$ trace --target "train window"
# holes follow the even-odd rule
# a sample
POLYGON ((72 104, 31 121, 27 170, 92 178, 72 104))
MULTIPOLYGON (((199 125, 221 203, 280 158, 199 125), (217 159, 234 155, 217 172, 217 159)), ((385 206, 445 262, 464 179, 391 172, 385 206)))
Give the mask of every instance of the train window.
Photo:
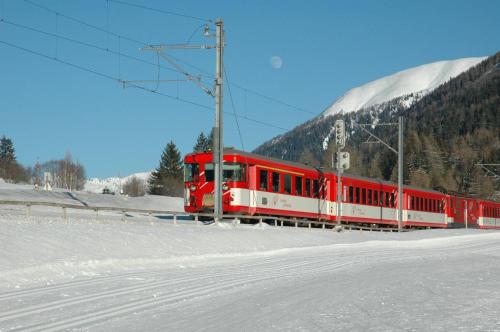
POLYGON ((208 163, 206 164, 205 165, 205 180, 208 182, 214 181, 214 164, 212 163, 208 163))
POLYGON ((387 192, 385 192, 385 206, 388 207, 390 206, 389 202, 390 204, 389 197, 389 193, 387 192))
POLYGON ((390 206, 393 207, 395 206, 395 197, 394 193, 391 193, 390 196, 390 206))
POLYGON ((349 203, 353 203, 354 201, 354 190, 352 186, 349 186, 348 201, 349 203))
POLYGON ((266 170, 260 170, 259 174, 260 178, 259 183, 260 190, 268 190, 268 171, 266 170))
POLYGON ((295 194, 301 196, 302 194, 302 177, 296 177, 295 180, 295 194))
POLYGON ((383 206, 384 206, 384 192, 382 191, 379 192, 380 201, 380 205, 383 206))
POLYGON ((224 162, 223 165, 223 181, 232 182, 238 182, 245 181, 246 176, 245 171, 245 165, 241 164, 242 163, 230 162, 224 162))
POLYGON ((291 194, 291 189, 292 182, 291 175, 289 174, 285 174, 284 177, 284 193, 289 194, 291 194))
POLYGON ((199 164, 197 163, 186 163, 184 166, 184 181, 186 182, 199 181, 199 164))
POLYGON ((360 203, 360 189, 361 188, 357 187, 355 189, 355 203, 360 203))
POLYGON ((272 172, 272 191, 277 192, 279 192, 280 188, 280 174, 276 172, 272 172))
POLYGON ((378 206, 379 202, 378 204, 378 191, 376 190, 374 190, 373 195, 374 193, 373 204, 374 205, 378 206))
POLYGON ((438 204, 437 200, 433 200, 434 204, 433 202, 434 212, 438 212, 438 209, 437 202, 438 204))
MULTIPOLYGON (((239 163, 229 162, 225 162, 223 165, 223 181, 235 182, 238 181, 245 181, 246 176, 245 171, 245 165, 239 163)), ((205 178, 207 182, 214 181, 214 163, 206 163, 205 166, 205 178)))
POLYGON ((362 204, 366 204, 366 189, 364 188, 362 188, 361 195, 361 202, 362 204))
POLYGON ((319 184, 318 180, 313 180, 313 197, 317 198, 318 196, 319 198, 319 184))
POLYGON ((371 205, 373 204, 372 197, 372 189, 368 189, 368 204, 371 205))
POLYGON ((310 184, 311 180, 310 179, 306 179, 305 182, 305 195, 308 197, 312 196, 311 195, 311 182, 310 184))

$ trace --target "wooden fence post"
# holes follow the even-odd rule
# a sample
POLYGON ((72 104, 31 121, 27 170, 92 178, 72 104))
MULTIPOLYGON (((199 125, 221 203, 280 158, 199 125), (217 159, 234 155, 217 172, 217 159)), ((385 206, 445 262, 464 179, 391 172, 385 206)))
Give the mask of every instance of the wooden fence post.
POLYGON ((26 218, 29 219, 31 218, 31 206, 32 205, 28 204, 26 206, 26 218))
POLYGON ((62 207, 62 211, 63 221, 67 222, 67 209, 66 207, 62 207))
POLYGON ((173 216, 173 221, 174 225, 177 225, 177 214, 174 213, 173 216))

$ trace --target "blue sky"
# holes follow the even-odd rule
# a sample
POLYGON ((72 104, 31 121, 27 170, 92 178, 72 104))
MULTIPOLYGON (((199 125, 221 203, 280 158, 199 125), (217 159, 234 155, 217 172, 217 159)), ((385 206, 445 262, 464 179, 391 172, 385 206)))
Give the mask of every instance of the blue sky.
MULTIPOLYGON (((409 67, 436 61, 494 54, 500 47, 500 1, 263 1, 181 1, 125 0, 137 4, 204 18, 223 18, 226 32, 225 65, 229 80, 247 89, 230 86, 236 113, 282 128, 292 128, 320 113, 337 98, 351 88, 409 67), (257 91, 267 96, 278 99, 307 111, 303 112, 255 95, 250 91, 257 91), (270 62, 271 56, 278 56, 284 61, 280 69, 273 68, 270 62)), ((107 177, 149 170, 157 166, 162 149, 172 139, 184 154, 190 152, 199 133, 209 131, 214 122, 213 99, 189 82, 172 82, 159 84, 158 92, 189 100, 207 107, 200 107, 131 87, 124 88, 117 82, 0 43, 0 133, 13 139, 19 161, 26 165, 61 157, 68 151, 85 166, 89 177, 107 177)), ((184 43, 204 21, 130 7, 108 0, 0 0, 0 41, 13 44, 123 80, 155 80, 158 75, 155 53, 139 51, 140 45, 66 19, 67 15, 117 34, 151 44, 184 43), (115 52, 106 52, 20 28, 12 23, 71 38, 115 52), (146 64, 118 56, 116 51, 153 63, 146 64), (35 7, 33 3, 55 10, 58 14, 35 7)), ((225 114, 225 145, 251 150, 284 130, 241 119, 239 123, 243 140, 239 138, 234 116, 225 114)), ((169 54, 202 70, 184 66, 192 75, 200 75, 210 86, 215 66, 215 53, 210 50, 173 50, 169 54)), ((166 69, 170 65, 161 61, 160 79, 177 80, 181 76, 166 69)), ((213 43, 198 31, 191 40, 192 44, 213 43)), ((226 112, 234 112, 227 88, 223 99, 226 112)), ((152 90, 156 84, 146 84, 152 90)))

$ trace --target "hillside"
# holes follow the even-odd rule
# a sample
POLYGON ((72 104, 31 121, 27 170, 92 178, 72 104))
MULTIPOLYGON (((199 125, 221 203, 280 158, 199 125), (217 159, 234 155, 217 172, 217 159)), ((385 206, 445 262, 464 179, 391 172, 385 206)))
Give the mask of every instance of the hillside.
MULTIPOLYGON (((350 90, 325 110, 321 115, 324 116, 329 116, 341 113, 348 113, 381 104, 400 97, 412 94, 422 96, 432 91, 437 87, 482 61, 487 57, 476 57, 445 61, 441 61, 423 65, 401 71, 389 76, 381 78, 350 90)), ((414 100, 414 98, 407 98, 405 101, 408 107, 414 100)))
MULTIPOLYGON (((405 183, 436 188, 444 191, 465 193, 494 199, 498 197, 499 183, 486 175, 485 171, 476 165, 480 163, 497 163, 500 159, 500 116, 498 110, 500 103, 500 52, 424 95, 413 93, 396 98, 389 101, 349 113, 318 117, 258 147, 255 152, 265 155, 330 167, 332 153, 335 149, 334 144, 329 144, 328 140, 335 120, 342 116, 348 124, 354 121, 361 123, 396 122, 399 114, 405 115, 405 183)), ((377 144, 363 144, 368 137, 352 126, 348 126, 349 137, 346 151, 351 152, 351 166, 350 173, 396 181, 396 155, 384 147, 377 144)), ((393 146, 397 146, 396 128, 384 127, 376 127, 372 131, 393 146)))

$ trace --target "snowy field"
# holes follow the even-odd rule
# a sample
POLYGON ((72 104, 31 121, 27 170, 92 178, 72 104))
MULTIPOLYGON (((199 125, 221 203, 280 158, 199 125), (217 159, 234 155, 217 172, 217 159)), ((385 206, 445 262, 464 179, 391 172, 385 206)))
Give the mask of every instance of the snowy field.
POLYGON ((187 220, 174 225, 171 220, 141 215, 129 215, 124 223, 116 213, 103 214, 98 221, 81 211, 70 213, 67 222, 61 218, 60 211, 47 208, 33 208, 32 218, 26 219, 23 207, 0 206, 0 331, 58 331, 62 330, 95 331, 439 331, 500 331, 500 232, 472 230, 438 230, 403 233, 335 232, 331 230, 244 225, 197 225, 187 220))

